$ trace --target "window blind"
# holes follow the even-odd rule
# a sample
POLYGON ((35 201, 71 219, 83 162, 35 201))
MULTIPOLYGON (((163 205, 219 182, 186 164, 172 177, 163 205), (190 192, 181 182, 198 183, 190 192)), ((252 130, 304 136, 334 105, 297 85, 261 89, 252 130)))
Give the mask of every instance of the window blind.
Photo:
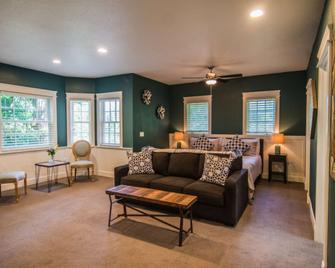
POLYGON ((188 103, 186 107, 186 111, 187 129, 188 132, 209 132, 209 103, 207 102, 199 102, 197 103, 188 103))
POLYGON ((101 141, 100 142, 102 145, 119 146, 121 145, 121 118, 120 113, 121 109, 120 105, 120 98, 110 98, 108 99, 100 99, 99 101, 100 111, 99 115, 100 119, 100 132, 101 138, 100 136, 101 141))
POLYGON ((277 104, 275 98, 265 98, 261 99, 247 99, 247 133, 252 134, 270 134, 275 132, 277 104))
POLYGON ((90 142, 91 132, 91 102, 88 100, 71 100, 70 102, 71 116, 71 142, 73 143, 79 140, 86 140, 90 142))
POLYGON ((53 119, 51 103, 51 97, 33 95, 29 95, 2 91, 0 95, 1 117, 0 131, 1 139, 1 149, 5 150, 10 149, 32 148, 39 147, 45 147, 56 144, 56 138, 57 136, 55 123, 53 119))

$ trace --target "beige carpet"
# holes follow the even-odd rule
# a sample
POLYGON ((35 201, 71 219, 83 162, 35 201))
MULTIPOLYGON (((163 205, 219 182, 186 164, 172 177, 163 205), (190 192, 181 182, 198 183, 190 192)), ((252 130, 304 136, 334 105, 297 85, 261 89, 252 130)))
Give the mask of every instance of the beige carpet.
MULTIPOLYGON (((188 237, 181 248, 177 246, 178 236, 176 232, 172 231, 150 219, 144 218, 120 219, 109 231, 107 227, 108 199, 103 190, 112 185, 111 179, 99 177, 97 182, 82 181, 75 184, 70 188, 61 188, 49 194, 41 191, 29 190, 28 195, 22 197, 18 204, 13 203, 14 199, 9 196, 9 191, 0 201, 0 267, 165 267, 260 267, 264 268, 277 267, 312 267, 319 268, 321 263, 321 245, 312 241, 312 229, 303 185, 291 183, 286 185, 278 182, 271 183, 263 182, 258 185, 254 205, 247 208, 236 228, 230 228, 213 222, 194 220, 194 234, 188 237)), ((170 217, 169 221, 178 223, 170 217)), ((117 205, 120 212, 122 207, 117 205)))

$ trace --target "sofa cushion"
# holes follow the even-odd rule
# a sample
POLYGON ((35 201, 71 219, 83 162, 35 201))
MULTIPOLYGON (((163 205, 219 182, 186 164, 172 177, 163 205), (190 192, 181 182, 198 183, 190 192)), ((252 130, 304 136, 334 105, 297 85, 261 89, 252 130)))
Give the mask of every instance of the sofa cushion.
POLYGON ((196 179, 200 178, 202 174, 199 174, 199 154, 193 153, 174 153, 170 155, 169 167, 168 170, 168 175, 171 176, 184 177, 196 179))
POLYGON ((232 158, 228 158, 219 156, 218 155, 206 154, 205 158, 205 162, 202 177, 199 179, 202 181, 217 184, 224 186, 227 179, 230 173, 232 158))
POLYGON ((153 170, 152 157, 152 152, 150 151, 142 151, 137 153, 133 152, 127 152, 129 164, 129 170, 128 174, 130 175, 137 174, 153 174, 156 172, 153 170))
POLYGON ((185 186, 183 190, 183 193, 194 195, 198 196, 198 202, 202 204, 210 205, 220 207, 224 206, 224 195, 225 187, 220 185, 199 181, 196 181, 191 184, 185 186))
MULTIPOLYGON (((232 160, 230 171, 231 171, 230 174, 234 171, 239 170, 241 170, 243 165, 242 160, 242 156, 238 156, 238 157, 232 160)), ((205 158, 205 154, 200 154, 199 159, 199 177, 201 177, 203 173, 204 164, 205 158)), ((222 153, 216 154, 215 152, 211 153, 211 154, 229 158, 231 154, 229 153, 222 153)))
POLYGON ((121 178, 121 184, 133 186, 145 187, 149 187, 150 186, 150 182, 155 179, 160 178, 163 176, 159 174, 134 174, 132 175, 128 175, 124 177, 121 178))
POLYGON ((184 187, 194 182, 194 180, 189 178, 181 177, 169 176, 164 177, 152 180, 150 184, 151 188, 168 191, 177 192, 182 192, 184 187))
POLYGON ((168 174, 168 170, 170 155, 170 153, 164 152, 153 152, 152 154, 153 168, 155 172, 156 173, 167 176, 168 174))

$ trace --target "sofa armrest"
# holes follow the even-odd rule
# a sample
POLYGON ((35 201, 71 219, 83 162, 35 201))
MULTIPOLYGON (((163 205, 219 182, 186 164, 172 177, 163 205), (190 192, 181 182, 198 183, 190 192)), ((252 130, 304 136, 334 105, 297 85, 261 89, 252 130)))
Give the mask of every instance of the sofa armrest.
POLYGON ((236 224, 243 213, 248 203, 248 171, 245 169, 240 169, 242 170, 235 171, 229 176, 226 182, 225 188, 224 199, 225 199, 224 203, 226 208, 225 210, 229 215, 229 219, 231 219, 230 225, 234 226, 236 224))
POLYGON ((121 184, 121 178, 128 175, 129 167, 128 163, 127 165, 125 165, 119 166, 114 168, 114 185, 116 186, 121 184))

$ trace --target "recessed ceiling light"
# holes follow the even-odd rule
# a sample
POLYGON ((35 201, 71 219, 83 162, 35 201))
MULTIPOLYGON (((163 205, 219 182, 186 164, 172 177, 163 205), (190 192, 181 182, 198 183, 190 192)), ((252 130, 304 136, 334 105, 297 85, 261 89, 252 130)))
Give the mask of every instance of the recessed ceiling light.
POLYGON ((53 59, 52 63, 53 61, 53 64, 61 64, 61 60, 59 59, 53 59))
POLYGON ((263 15, 264 15, 264 11, 261 9, 256 9, 250 12, 250 17, 255 18, 259 17, 263 15))
POLYGON ((107 49, 103 47, 99 47, 97 50, 98 53, 103 54, 105 54, 109 51, 107 49))

